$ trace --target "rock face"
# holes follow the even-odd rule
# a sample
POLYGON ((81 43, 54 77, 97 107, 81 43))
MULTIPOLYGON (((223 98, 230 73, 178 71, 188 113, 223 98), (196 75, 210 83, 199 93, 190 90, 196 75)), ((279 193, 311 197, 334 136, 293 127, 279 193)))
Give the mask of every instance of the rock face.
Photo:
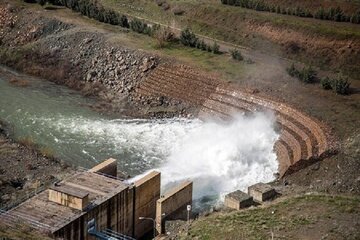
MULTIPOLYGON (((113 35, 88 29, 83 26, 65 22, 51 17, 43 12, 34 12, 29 9, 22 9, 8 10, 5 5, 0 5, 0 46, 4 47, 11 53, 1 58, 0 62, 23 71, 42 77, 60 84, 64 84, 84 91, 85 95, 96 95, 106 102, 106 111, 121 111, 126 114, 138 117, 170 117, 184 115, 191 105, 163 96, 145 96, 136 90, 149 73, 158 66, 161 60, 158 56, 142 51, 127 48, 108 40, 113 35), (20 59, 13 60, 6 57, 12 55, 21 55, 20 59)), ((103 111, 104 104, 94 108, 103 111)))
POLYGON ((156 67, 158 59, 153 56, 147 56, 125 49, 111 47, 95 53, 91 61, 85 63, 83 67, 86 72, 86 77, 85 81, 93 83, 94 81, 102 84, 112 91, 119 92, 123 94, 128 94, 134 90, 145 75, 145 72, 156 67))

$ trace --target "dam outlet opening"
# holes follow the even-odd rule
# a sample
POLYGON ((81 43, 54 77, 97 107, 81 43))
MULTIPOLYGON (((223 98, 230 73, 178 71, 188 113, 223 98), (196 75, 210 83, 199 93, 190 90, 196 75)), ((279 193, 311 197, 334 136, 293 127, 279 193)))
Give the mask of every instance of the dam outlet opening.
MULTIPOLYGON (((194 182, 194 190, 193 194, 195 207, 200 208, 210 206, 223 199, 225 194, 238 189, 244 190, 249 186, 258 182, 267 182, 274 179, 274 175, 278 170, 278 164, 274 146, 279 136, 275 129, 275 117, 270 113, 254 113, 249 115, 237 114, 226 120, 204 119, 205 120, 193 119, 131 120, 94 120, 82 118, 71 118, 48 121, 59 133, 65 133, 69 139, 75 139, 84 158, 96 160, 105 158, 109 156, 116 158, 118 163, 118 168, 132 176, 140 175, 156 169, 162 173, 162 186, 163 192, 181 182, 189 179, 194 182)), ((58 138, 56 142, 67 142, 64 138, 58 138)))

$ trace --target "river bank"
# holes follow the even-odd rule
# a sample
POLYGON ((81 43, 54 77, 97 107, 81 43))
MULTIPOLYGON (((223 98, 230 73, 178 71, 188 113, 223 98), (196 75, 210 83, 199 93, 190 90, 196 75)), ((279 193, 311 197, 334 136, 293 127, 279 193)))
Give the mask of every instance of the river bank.
POLYGON ((8 3, 0 3, 0 63, 22 72, 43 78, 62 85, 81 91, 84 96, 96 96, 99 101, 93 108, 98 111, 107 113, 111 112, 138 118, 165 117, 173 117, 186 116, 196 111, 193 107, 183 102, 163 97, 145 96, 135 90, 143 80, 154 69, 160 64, 168 61, 157 56, 141 50, 133 50, 111 40, 112 34, 106 32, 81 23, 68 21, 63 18, 54 17, 51 11, 36 11, 36 5, 31 8, 24 8, 20 2, 8 3), (30 20, 29 15, 33 16, 30 20))
POLYGON ((72 167, 53 157, 50 150, 46 148, 40 148, 34 144, 31 138, 26 138, 16 142, 10 138, 11 132, 10 134, 9 127, 4 122, 0 121, 0 194, 0 206, 3 207, 10 203, 14 203, 29 196, 32 192, 40 190, 59 179, 61 179, 72 172, 72 167))

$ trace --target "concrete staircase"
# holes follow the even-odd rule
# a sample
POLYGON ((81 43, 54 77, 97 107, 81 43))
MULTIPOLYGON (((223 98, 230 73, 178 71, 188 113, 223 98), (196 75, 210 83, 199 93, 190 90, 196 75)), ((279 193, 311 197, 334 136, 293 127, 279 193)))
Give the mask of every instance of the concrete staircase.
POLYGON ((234 84, 225 84, 221 81, 213 77, 208 76, 183 65, 164 65, 158 67, 151 73, 147 79, 143 81, 139 88, 141 94, 153 96, 165 96, 185 101, 197 106, 199 109, 198 117, 203 118, 210 116, 217 116, 221 118, 226 118, 237 112, 251 112, 269 110, 275 113, 278 125, 280 129, 281 133, 280 139, 276 142, 274 148, 277 153, 279 164, 279 172, 281 176, 290 173, 323 157, 328 155, 331 151, 331 147, 329 143, 329 136, 322 124, 299 111, 283 103, 267 98, 262 97, 255 93, 250 93, 245 91, 234 84))

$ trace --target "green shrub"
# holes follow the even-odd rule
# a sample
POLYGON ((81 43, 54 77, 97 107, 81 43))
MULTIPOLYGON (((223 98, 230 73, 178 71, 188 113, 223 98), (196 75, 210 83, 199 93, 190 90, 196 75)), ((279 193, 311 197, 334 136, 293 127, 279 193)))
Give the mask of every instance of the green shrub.
POLYGON ((46 0, 37 0, 37 3, 41 5, 42 6, 46 4, 46 0))
POLYGON ((317 78, 317 74, 310 66, 306 67, 304 67, 301 71, 295 68, 294 62, 290 67, 286 69, 289 75, 296 78, 305 83, 313 83, 315 82, 317 78))
POLYGON ((245 8, 252 9, 258 11, 262 11, 275 12, 279 14, 283 14, 292 15, 300 17, 306 17, 311 18, 313 17, 319 19, 337 21, 341 22, 345 22, 360 23, 360 14, 358 13, 351 16, 347 16, 340 7, 334 8, 325 9, 322 7, 317 10, 313 15, 309 9, 304 9, 298 6, 291 8, 282 8, 279 4, 275 6, 276 5, 271 5, 264 0, 221 0, 222 4, 225 4, 235 6, 239 6, 245 8))
POLYGON ((292 65, 288 68, 286 70, 289 75, 293 77, 297 77, 299 76, 299 72, 296 68, 294 63, 292 63, 292 65))
POLYGON ((307 68, 303 68, 303 69, 300 73, 299 78, 302 82, 309 83, 314 83, 316 81, 317 77, 316 78, 317 73, 310 67, 305 67, 307 68))
MULTIPOLYGON (((100 5, 99 5, 98 1, 94 0, 36 0, 39 4, 43 5, 47 3, 55 5, 61 5, 70 8, 74 11, 80 12, 81 14, 94 19, 99 20, 97 21, 108 23, 114 25, 118 25, 126 28, 130 28, 127 17, 116 12, 110 9, 106 9, 100 5)), ((23 0, 26 2, 32 2, 34 1, 28 0, 23 0)), ((149 29, 145 29, 148 30, 143 32, 147 34, 149 29)))
POLYGON ((145 23, 141 21, 138 19, 133 19, 130 23, 130 29, 138 33, 147 34, 147 35, 151 35, 151 27, 150 27, 145 23))
POLYGON ((201 40, 200 42, 200 46, 201 50, 206 51, 207 51, 207 46, 205 42, 203 41, 205 40, 201 40))
POLYGON ((187 28, 181 32, 180 38, 180 42, 185 46, 187 46, 195 48, 197 46, 197 42, 199 41, 195 34, 191 31, 189 31, 191 30, 187 28))
POLYGON ((320 84, 322 88, 326 90, 330 90, 332 89, 331 84, 331 79, 328 77, 324 77, 326 78, 322 78, 320 81, 320 84))
POLYGON ((236 49, 232 49, 234 50, 231 50, 231 55, 234 60, 242 61, 243 59, 243 57, 240 51, 236 49))
POLYGON ((220 51, 220 47, 215 41, 212 47, 212 52, 215 54, 220 54, 221 52, 220 51))
POLYGON ((328 77, 324 77, 326 78, 322 78, 320 82, 322 88, 326 90, 331 90, 332 88, 332 83, 330 78, 328 77))
POLYGON ((344 77, 339 77, 339 78, 332 80, 331 85, 332 89, 338 94, 345 95, 349 93, 350 85, 350 84, 347 79, 342 78, 344 77))

